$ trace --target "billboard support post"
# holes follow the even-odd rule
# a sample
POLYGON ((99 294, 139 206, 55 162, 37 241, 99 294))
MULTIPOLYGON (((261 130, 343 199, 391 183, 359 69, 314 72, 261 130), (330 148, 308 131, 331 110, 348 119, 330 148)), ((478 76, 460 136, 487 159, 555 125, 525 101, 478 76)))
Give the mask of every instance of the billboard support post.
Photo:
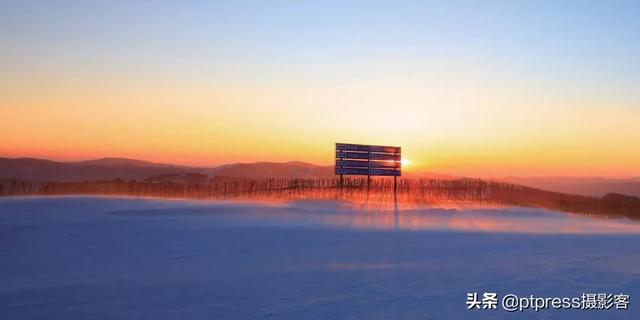
MULTIPOLYGON (((344 187, 343 174, 340 174, 339 188, 340 187, 342 189, 344 187)), ((340 160, 342 161, 343 159, 341 156, 340 160)))
POLYGON ((370 187, 371 177, 370 173, 371 171, 371 161, 370 157, 367 161, 368 171, 369 172, 367 176, 367 189, 371 188, 370 187))

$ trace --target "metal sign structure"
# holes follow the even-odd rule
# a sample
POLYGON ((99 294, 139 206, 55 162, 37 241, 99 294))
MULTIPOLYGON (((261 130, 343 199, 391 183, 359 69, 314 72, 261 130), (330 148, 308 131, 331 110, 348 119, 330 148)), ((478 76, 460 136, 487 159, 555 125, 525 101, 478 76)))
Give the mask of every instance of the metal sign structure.
POLYGON ((369 177, 374 176, 393 176, 395 185, 396 177, 401 176, 401 147, 337 143, 336 142, 335 159, 335 174, 340 176, 342 182, 342 175, 365 175, 369 177))

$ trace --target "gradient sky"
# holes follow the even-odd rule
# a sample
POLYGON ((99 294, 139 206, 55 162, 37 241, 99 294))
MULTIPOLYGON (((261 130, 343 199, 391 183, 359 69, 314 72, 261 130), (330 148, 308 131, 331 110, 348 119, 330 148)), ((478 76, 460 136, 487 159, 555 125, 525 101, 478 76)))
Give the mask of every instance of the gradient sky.
POLYGON ((17 157, 25 156, 69 160, 116 156, 194 165, 212 165, 230 162, 301 160, 321 164, 332 164, 334 142, 400 145, 413 170, 480 176, 526 175, 609 176, 640 176, 640 1, 161 1, 0 1, 0 156, 17 157))

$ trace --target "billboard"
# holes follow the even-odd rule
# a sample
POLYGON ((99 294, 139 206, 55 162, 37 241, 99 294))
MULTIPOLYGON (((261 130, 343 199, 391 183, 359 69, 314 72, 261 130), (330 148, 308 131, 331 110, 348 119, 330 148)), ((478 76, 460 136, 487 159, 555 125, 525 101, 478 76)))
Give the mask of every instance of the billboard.
POLYGON ((370 145, 336 143, 335 160, 335 174, 340 175, 356 175, 379 176, 401 176, 401 147, 370 145))

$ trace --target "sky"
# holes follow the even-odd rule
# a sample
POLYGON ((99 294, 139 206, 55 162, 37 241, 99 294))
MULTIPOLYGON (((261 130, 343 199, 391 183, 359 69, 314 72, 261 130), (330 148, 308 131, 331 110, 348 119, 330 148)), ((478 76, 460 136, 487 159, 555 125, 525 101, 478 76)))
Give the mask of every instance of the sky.
POLYGON ((135 1, 0 1, 0 157, 34 157, 70 161, 112 156, 191 165, 214 165, 237 162, 296 160, 328 165, 334 161, 334 142, 344 142, 403 146, 403 157, 412 163, 404 169, 472 176, 594 176, 625 177, 640 176, 640 2, 634 1, 135 1))

